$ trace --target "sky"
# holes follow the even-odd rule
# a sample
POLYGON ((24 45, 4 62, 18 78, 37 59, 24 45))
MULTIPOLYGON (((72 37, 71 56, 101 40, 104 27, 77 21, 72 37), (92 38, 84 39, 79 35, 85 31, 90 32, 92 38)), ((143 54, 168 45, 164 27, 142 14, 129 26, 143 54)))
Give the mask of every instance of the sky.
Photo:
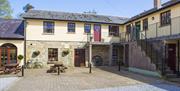
MULTIPOLYGON (((153 7, 153 1, 155 0, 9 0, 11 7, 13 11, 13 17, 16 18, 17 18, 20 13, 23 13, 23 9, 22 8, 28 3, 29 3, 35 7, 35 9, 40 10, 44 10, 59 11, 72 12, 81 13, 94 10, 100 15, 108 15, 115 16, 128 17, 128 18, 136 15, 140 13, 153 7)), ((162 2, 163 3, 169 1, 167 0, 161 0, 162 2)))

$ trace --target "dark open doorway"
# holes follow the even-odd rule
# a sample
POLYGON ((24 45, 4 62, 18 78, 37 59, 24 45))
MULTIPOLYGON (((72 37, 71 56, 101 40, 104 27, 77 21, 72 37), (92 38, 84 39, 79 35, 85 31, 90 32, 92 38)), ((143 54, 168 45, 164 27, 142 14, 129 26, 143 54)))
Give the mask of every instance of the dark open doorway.
POLYGON ((168 55, 167 60, 168 68, 169 66, 171 70, 175 72, 174 73, 176 72, 176 44, 167 44, 168 46, 168 53, 167 57, 168 55))

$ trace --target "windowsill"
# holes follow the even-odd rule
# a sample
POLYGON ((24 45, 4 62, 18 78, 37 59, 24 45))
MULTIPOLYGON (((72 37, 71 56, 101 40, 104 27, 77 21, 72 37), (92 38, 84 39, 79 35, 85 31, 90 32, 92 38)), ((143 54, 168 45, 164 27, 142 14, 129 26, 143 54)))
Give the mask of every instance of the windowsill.
POLYGON ((92 34, 90 33, 82 33, 85 35, 92 34))
POLYGON ((163 24, 165 25, 160 25, 159 28, 164 27, 170 26, 172 24, 163 24))
POLYGON ((107 37, 119 37, 121 36, 116 36, 110 35, 107 37))
POLYGON ((54 33, 42 33, 42 35, 54 35, 54 33))
POLYGON ((144 32, 150 30, 148 29, 144 30, 139 31, 141 32, 144 32))
POLYGON ((75 32, 67 32, 67 34, 75 34, 75 32))

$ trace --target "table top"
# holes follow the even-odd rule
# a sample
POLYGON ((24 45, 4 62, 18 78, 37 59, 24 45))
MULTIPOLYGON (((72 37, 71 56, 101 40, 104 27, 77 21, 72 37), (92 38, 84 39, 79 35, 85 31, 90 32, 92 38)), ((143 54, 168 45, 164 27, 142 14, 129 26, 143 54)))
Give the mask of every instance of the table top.
POLYGON ((63 61, 48 61, 47 64, 51 64, 58 65, 63 65, 63 61))
POLYGON ((5 67, 15 67, 19 65, 20 64, 14 63, 12 64, 6 64, 5 67))

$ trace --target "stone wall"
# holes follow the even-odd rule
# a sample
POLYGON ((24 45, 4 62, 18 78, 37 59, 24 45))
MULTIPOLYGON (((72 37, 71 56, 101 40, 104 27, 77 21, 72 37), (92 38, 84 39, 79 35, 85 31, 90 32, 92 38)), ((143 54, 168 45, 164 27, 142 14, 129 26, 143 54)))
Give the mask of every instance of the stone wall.
POLYGON ((109 65, 109 46, 97 45, 93 45, 92 50, 92 57, 96 56, 100 56, 103 60, 103 65, 105 66, 109 65))
POLYGON ((131 67, 145 70, 152 71, 156 71, 156 67, 155 64, 152 63, 150 58, 146 56, 145 52, 141 50, 141 47, 136 44, 138 43, 134 42, 130 42, 129 45, 129 67, 131 67))
POLYGON ((27 61, 37 61, 41 62, 46 66, 47 66, 48 58, 48 48, 58 48, 58 60, 59 60, 63 61, 65 65, 70 67, 74 67, 74 49, 79 48, 85 48, 86 50, 86 64, 88 60, 88 48, 85 47, 86 43, 74 42, 63 42, 53 41, 55 42, 49 41, 28 41, 26 42, 26 46, 27 50, 26 48, 27 61), (68 49, 70 51, 68 55, 64 57, 62 57, 62 52, 68 49), (40 54, 36 57, 34 58, 32 55, 34 51, 40 51, 40 54))

